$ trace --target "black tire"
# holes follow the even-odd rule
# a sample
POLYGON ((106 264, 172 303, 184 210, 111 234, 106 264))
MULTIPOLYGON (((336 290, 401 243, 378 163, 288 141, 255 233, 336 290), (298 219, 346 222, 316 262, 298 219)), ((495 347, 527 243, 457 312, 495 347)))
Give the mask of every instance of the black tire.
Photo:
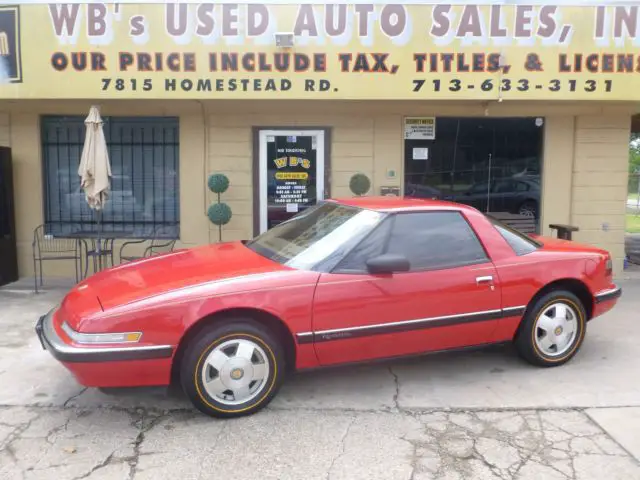
POLYGON ((528 307, 515 340, 515 346, 520 356, 533 365, 544 367, 558 366, 567 362, 577 353, 583 342, 586 332, 587 314, 581 301, 571 291, 557 290, 545 294, 528 307), (535 340, 545 335, 544 330, 538 327, 538 320, 546 310, 555 304, 563 304, 569 308, 576 320, 576 333, 573 339, 560 354, 549 355, 542 351, 535 340))
POLYGON ((537 202, 531 200, 527 200, 520 205, 518 209, 518 214, 523 215, 529 215, 535 218, 539 217, 538 216, 538 207, 537 202))
POLYGON ((102 394, 107 395, 113 396, 114 395, 118 395, 123 390, 116 387, 97 387, 97 390, 101 392, 102 394))
MULTIPOLYGON (((285 370, 284 351, 277 338, 271 331, 259 323, 247 318, 231 318, 223 322, 207 328, 188 346, 180 366, 180 378, 183 389, 195 407, 202 412, 213 417, 222 418, 238 417, 253 414, 265 407, 275 396, 284 380, 285 370), (211 374, 215 377, 222 375, 214 367, 205 365, 205 361, 210 353, 217 347, 226 343, 233 343, 234 340, 246 340, 258 346, 262 353, 253 353, 259 356, 263 364, 268 364, 268 374, 256 391, 257 395, 242 403, 231 405, 211 395, 203 385, 203 370, 207 368, 206 375, 211 374)), ((223 375, 227 384, 245 379, 234 380, 223 375)), ((234 369, 234 371, 241 370, 244 376, 244 369, 234 369)), ((236 401, 232 398, 223 400, 236 401)), ((233 398, 232 393, 227 394, 233 398)))

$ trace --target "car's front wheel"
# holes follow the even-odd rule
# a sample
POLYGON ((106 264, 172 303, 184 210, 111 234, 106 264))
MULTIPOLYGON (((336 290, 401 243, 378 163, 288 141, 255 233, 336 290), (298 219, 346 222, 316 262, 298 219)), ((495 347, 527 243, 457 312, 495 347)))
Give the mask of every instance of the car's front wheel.
POLYGON ((528 308, 515 340, 515 346, 521 356, 530 363, 540 366, 547 367, 564 364, 576 354, 583 342, 585 336, 587 315, 582 302, 571 292, 557 290, 544 295, 528 308))
POLYGON ((181 365, 181 382, 184 390, 194 405, 205 414, 221 418, 242 416, 254 413, 266 406, 276 394, 283 380, 285 369, 283 351, 277 339, 269 330, 262 325, 249 319, 229 319, 222 323, 216 324, 204 330, 188 348, 181 365))

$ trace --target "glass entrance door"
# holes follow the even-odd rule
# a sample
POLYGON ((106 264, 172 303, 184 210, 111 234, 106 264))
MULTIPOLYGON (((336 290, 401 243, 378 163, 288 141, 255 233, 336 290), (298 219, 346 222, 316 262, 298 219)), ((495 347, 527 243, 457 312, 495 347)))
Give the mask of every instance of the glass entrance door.
POLYGON ((325 159, 324 144, 324 130, 260 130, 259 135, 259 229, 261 233, 288 219, 324 198, 325 159))

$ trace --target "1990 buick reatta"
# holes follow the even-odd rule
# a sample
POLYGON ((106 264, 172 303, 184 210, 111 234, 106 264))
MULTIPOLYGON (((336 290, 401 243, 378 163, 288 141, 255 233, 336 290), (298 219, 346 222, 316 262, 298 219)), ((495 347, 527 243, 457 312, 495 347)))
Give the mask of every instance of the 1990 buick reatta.
POLYGON ((563 364, 573 357, 583 343, 588 321, 613 308, 622 290, 612 283, 612 261, 607 251, 563 240, 521 234, 470 207, 454 203, 389 197, 323 201, 250 241, 215 244, 139 260, 95 274, 73 288, 58 307, 39 319, 36 329, 43 346, 87 387, 167 385, 177 378, 193 404, 204 413, 221 418, 252 414, 272 401, 288 371, 498 343, 513 342, 520 355, 531 364, 546 367, 563 364))

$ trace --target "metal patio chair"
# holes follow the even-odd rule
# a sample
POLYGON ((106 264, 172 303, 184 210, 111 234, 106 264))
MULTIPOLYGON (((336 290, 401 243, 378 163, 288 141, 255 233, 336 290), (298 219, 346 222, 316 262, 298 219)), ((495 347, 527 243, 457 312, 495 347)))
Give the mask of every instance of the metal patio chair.
POLYGON ((114 238, 92 238, 87 240, 83 240, 86 248, 86 263, 84 273, 84 278, 86 278, 88 274, 89 264, 90 259, 92 260, 94 272, 101 270, 104 266, 108 266, 109 260, 112 267, 115 265, 114 260, 114 238), (100 242, 100 248, 98 252, 98 242, 100 242))
POLYGON ((175 235, 176 230, 175 227, 158 227, 153 233, 151 238, 132 240, 123 243, 119 252, 120 263, 136 260, 142 258, 146 258, 161 253, 167 253, 173 251, 177 238, 170 238, 175 235), (125 255, 125 249, 131 249, 130 247, 134 245, 141 245, 147 242, 150 242, 141 255, 135 255, 130 253, 125 255))
POLYGON ((43 262, 48 261, 63 261, 73 260, 75 264, 76 283, 82 277, 82 243, 80 239, 58 238, 48 234, 45 224, 38 226, 34 231, 34 236, 32 245, 34 269, 34 278, 35 292, 38 293, 38 278, 41 287, 43 284, 43 262))

